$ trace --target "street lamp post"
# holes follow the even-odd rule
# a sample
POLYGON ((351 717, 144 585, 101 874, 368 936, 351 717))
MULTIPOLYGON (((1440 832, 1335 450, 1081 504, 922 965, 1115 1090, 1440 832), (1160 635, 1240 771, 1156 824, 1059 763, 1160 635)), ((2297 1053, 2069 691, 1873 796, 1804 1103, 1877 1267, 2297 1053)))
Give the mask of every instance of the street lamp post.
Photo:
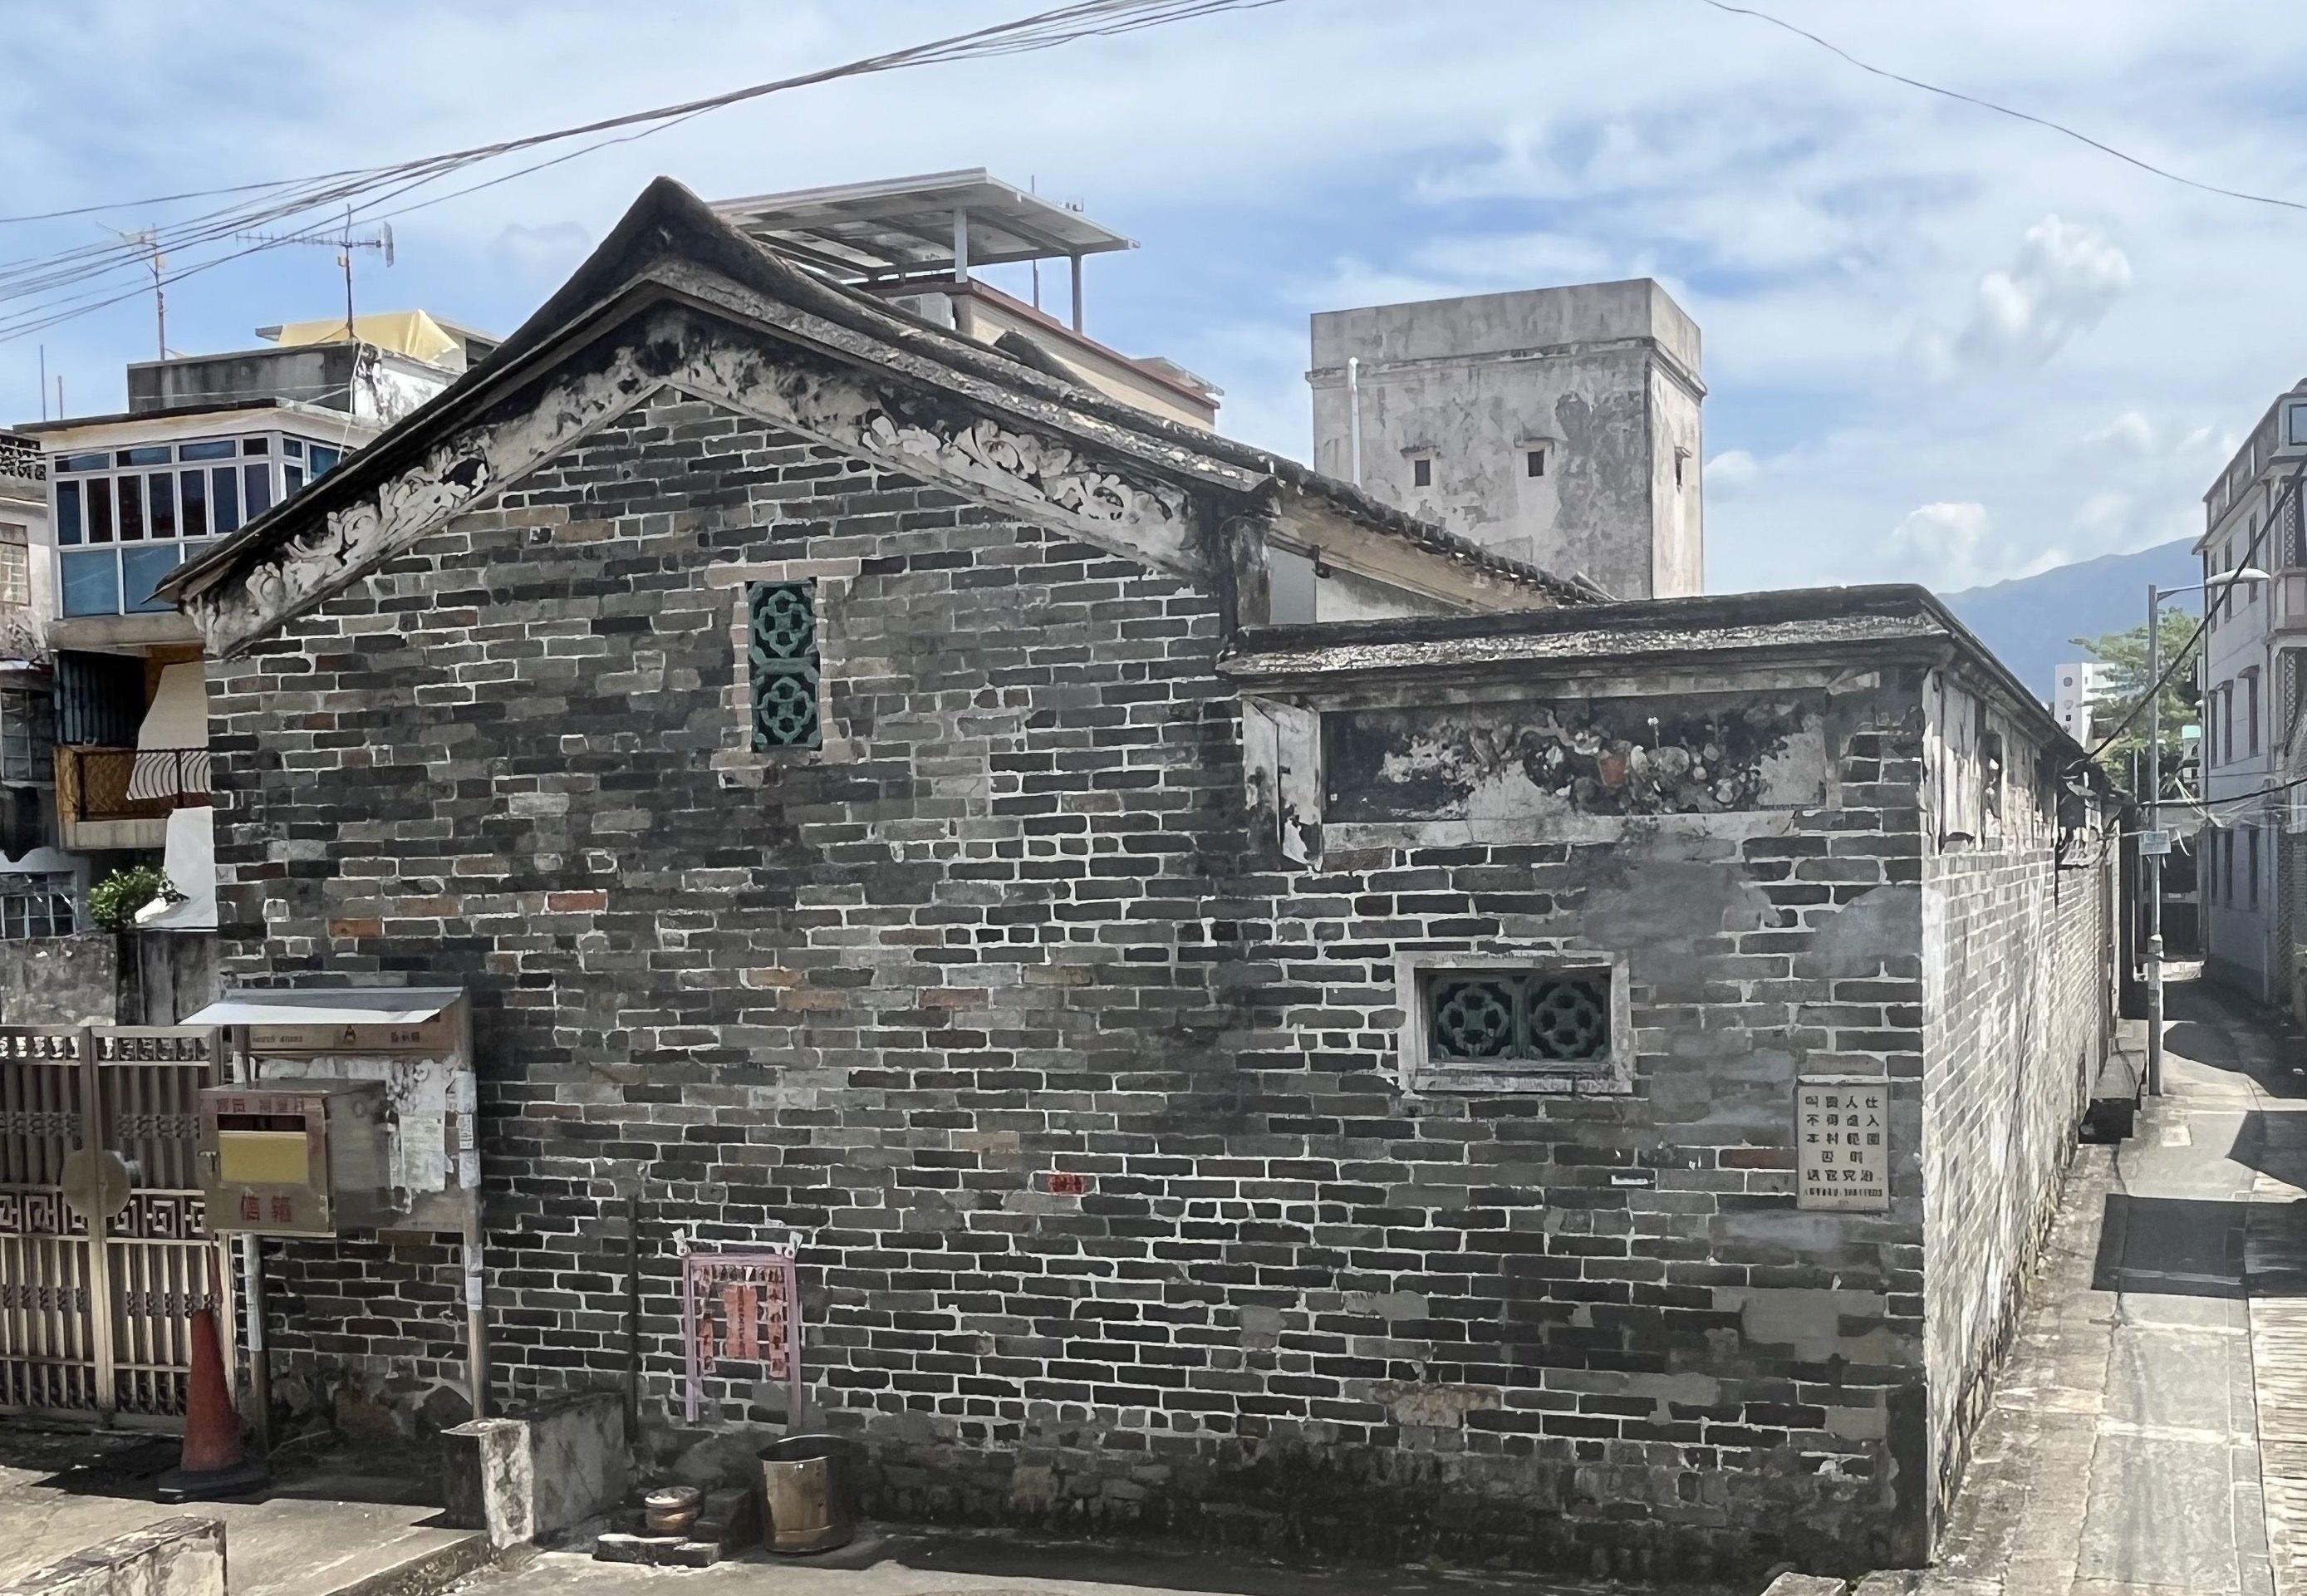
MULTIPOLYGON (((2149 851, 2146 856, 2148 1033, 2147 1092, 2159 1097, 2164 1092, 2164 945, 2162 929, 2162 853, 2149 851)), ((2147 647, 2148 715, 2146 787, 2148 832, 2159 832, 2160 769, 2159 707, 2161 696, 2161 678, 2159 610, 2164 594, 2151 582, 2148 590, 2147 647)), ((2158 850, 2166 840, 2158 836, 2151 840, 2158 850)))
POLYGON ((2168 839, 2160 836, 2161 788, 2159 711, 2161 693, 2160 605, 2165 599, 2198 591, 2205 593, 2206 612, 2225 590, 2243 583, 2271 580, 2268 573, 2251 567, 2240 567, 2203 582, 2167 590, 2150 583, 2148 589, 2147 630, 2147 755, 2146 781, 2147 831, 2157 833, 2155 851, 2146 852, 2148 996, 2149 1025, 2147 1081, 2148 1094, 2160 1096, 2164 1091, 2165 953, 2162 929, 2162 865, 2168 839))

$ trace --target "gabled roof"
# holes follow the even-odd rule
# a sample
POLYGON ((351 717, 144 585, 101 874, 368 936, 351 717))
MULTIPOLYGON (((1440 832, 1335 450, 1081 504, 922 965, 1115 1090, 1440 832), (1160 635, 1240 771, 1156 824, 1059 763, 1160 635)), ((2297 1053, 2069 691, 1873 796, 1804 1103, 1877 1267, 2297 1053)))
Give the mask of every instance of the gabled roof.
POLYGON ((663 176, 652 182, 592 255, 494 353, 322 478, 171 574, 155 592, 176 602, 226 583, 319 518, 354 502, 416 461, 442 434, 544 375, 613 301, 669 267, 704 270, 908 358, 911 369, 981 393, 990 386, 1079 417, 1083 439, 1093 448, 1125 447, 1193 479, 1288 491, 1316 502, 1342 519, 1497 580, 1538 590, 1555 603, 1584 603, 1606 596, 1597 589, 1487 550, 1291 460, 1190 426, 1170 423, 1027 366, 1017 360, 785 261, 739 232, 680 183, 663 176))

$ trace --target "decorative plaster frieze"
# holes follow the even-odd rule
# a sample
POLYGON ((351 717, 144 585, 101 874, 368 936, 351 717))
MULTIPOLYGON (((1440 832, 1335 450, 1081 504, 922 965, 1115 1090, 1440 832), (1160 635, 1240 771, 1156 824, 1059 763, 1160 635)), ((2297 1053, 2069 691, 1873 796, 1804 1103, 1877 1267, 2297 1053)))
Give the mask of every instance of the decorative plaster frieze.
POLYGON ((1114 468, 1066 440, 987 415, 965 399, 901 387, 825 361, 682 307, 665 306, 632 321, 591 347, 605 356, 555 373, 525 399, 467 424, 355 502, 301 523, 290 518, 288 536, 254 554, 238 574, 183 600, 214 656, 227 655, 339 589, 663 389, 673 388, 981 500, 990 500, 1025 518, 1181 575, 1199 570, 1189 495, 1178 486, 1114 468))

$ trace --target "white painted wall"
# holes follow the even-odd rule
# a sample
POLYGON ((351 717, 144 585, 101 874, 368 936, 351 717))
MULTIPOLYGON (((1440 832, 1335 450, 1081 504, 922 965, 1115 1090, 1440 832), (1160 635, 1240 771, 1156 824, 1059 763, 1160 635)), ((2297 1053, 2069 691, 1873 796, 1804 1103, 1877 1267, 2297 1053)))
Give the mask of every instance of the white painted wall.
POLYGON ((1323 313, 1312 318, 1312 390, 1316 467, 1332 476, 1354 481, 1353 415, 1359 408, 1359 481, 1365 491, 1492 549, 1566 575, 1583 574, 1621 597, 1691 594, 1703 589, 1700 340, 1697 326, 1652 279, 1636 279, 1323 313), (1531 452, 1543 451, 1543 475, 1531 475, 1531 452), (1348 360, 1356 360, 1350 403, 1348 360))

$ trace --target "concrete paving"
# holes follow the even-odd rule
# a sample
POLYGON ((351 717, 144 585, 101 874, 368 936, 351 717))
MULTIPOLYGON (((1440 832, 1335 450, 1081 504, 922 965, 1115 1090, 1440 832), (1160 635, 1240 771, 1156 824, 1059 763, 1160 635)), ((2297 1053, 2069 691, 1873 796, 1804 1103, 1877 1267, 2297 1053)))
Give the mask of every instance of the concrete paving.
MULTIPOLYGON (((2171 985, 2165 1098, 2151 1105, 2130 1144, 2080 1149, 2023 1321, 1934 1570, 1874 1582, 1943 1596, 2123 1596, 2151 1592, 2294 1596, 2286 1518, 2292 1463, 2271 1446, 2265 1417, 2285 1384, 2307 1382, 2307 1366, 2288 1356, 2265 1357, 2270 1334, 2293 1334, 2307 1351, 2307 1064, 2295 1040, 2214 987, 2184 980, 2171 985)), ((2297 1460, 2307 1463, 2307 1385, 2299 1391, 2297 1460)), ((2296 1501, 2307 1510, 2307 1475, 2301 1478, 2296 1501)))
POLYGON ((226 1521, 227 1557, 233 1596, 364 1596, 364 1592, 436 1591, 481 1566, 489 1554, 484 1537, 433 1524, 441 1511, 425 1487, 400 1475, 367 1472, 358 1454, 339 1454, 239 1501, 164 1506, 152 1499, 152 1479, 176 1460, 174 1441, 124 1435, 50 1434, 13 1429, 0 1439, 0 1592, 24 1575, 81 1549, 163 1519, 183 1515, 214 1516, 226 1521))
MULTIPOLYGON (((988 1532, 916 1530, 868 1524, 851 1546, 808 1557, 776 1557, 762 1552, 702 1570, 638 1567, 595 1561, 581 1550, 517 1554, 512 1566, 479 1575, 456 1589, 461 1596, 758 1596, 773 1591, 776 1596, 1145 1596, 1151 1591, 1216 1596, 1600 1596, 1595 1587, 1548 1583, 1519 1575, 1371 1566, 1286 1566, 1244 1554, 1206 1553, 1154 1545, 1086 1542, 988 1532)), ((1700 1596, 1704 1587, 1685 1586, 1677 1596, 1700 1596)))

